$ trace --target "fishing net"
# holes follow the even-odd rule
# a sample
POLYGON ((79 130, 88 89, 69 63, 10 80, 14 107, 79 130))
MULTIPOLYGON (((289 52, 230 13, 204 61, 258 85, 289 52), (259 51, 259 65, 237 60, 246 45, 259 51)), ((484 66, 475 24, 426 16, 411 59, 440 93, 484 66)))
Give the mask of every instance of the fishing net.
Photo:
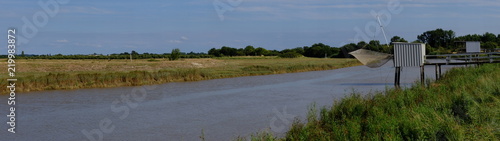
POLYGON ((377 52, 373 51, 364 49, 358 49, 358 50, 348 53, 352 55, 357 59, 363 64, 371 68, 376 68, 381 66, 385 64, 394 57, 392 56, 394 55, 385 53, 377 52))

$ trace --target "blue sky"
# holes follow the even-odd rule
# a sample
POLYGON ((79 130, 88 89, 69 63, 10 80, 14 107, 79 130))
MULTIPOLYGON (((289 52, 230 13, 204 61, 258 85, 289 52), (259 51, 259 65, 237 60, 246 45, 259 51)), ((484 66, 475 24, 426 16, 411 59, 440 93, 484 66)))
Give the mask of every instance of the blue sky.
MULTIPOLYGON (((455 31, 457 36, 469 34, 482 34, 486 32, 500 34, 500 2, 496 0, 339 0, 184 0, 167 1, 163 0, 136 1, 116 0, 88 0, 84 1, 70 0, 19 0, 17 1, 0 1, 0 27, 6 30, 11 27, 17 28, 17 35, 29 42, 18 43, 18 52, 23 51, 28 54, 89 54, 93 53, 104 54, 127 52, 134 50, 138 52, 161 53, 169 52, 174 48, 178 48, 185 52, 206 52, 211 48, 225 46, 240 48, 250 45, 279 50, 296 47, 309 46, 315 43, 324 43, 336 47, 361 40, 379 40, 386 43, 378 27, 377 19, 374 13, 379 13, 388 37, 399 36, 411 41, 416 40, 416 36, 426 31, 441 28, 455 31), (28 30, 26 21, 32 25, 37 31, 28 30), (44 4, 40 5, 39 1, 48 4, 49 11, 44 10, 44 4), (218 14, 217 10, 226 12, 218 14)), ((0 42, 6 43, 5 38, 0 38, 0 42)))

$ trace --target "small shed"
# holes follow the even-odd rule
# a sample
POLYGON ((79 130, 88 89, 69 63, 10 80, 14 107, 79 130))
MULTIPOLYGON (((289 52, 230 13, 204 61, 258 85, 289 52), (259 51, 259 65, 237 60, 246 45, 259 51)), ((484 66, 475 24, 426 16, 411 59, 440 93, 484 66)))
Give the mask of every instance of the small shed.
POLYGON ((465 52, 468 53, 476 53, 481 52, 481 50, 480 46, 481 46, 479 41, 457 41, 456 44, 458 47, 459 49, 460 47, 463 52, 462 48, 463 49, 465 49, 465 52))
POLYGON ((405 43, 398 42, 394 43, 394 63, 395 67, 418 67, 423 66, 425 59, 426 52, 425 49, 425 44, 421 43, 405 43))

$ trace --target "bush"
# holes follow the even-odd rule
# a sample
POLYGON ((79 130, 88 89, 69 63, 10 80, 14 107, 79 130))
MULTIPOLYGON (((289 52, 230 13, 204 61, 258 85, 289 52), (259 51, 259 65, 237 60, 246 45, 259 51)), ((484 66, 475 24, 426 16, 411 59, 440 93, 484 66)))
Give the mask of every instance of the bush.
POLYGON ((278 55, 279 57, 284 58, 295 58, 302 57, 302 54, 301 54, 294 52, 289 52, 285 53, 278 55))
POLYGON ((180 58, 181 52, 180 54, 180 49, 176 48, 177 49, 173 49, 170 56, 169 55, 169 60, 173 61, 174 60, 178 60, 180 58))

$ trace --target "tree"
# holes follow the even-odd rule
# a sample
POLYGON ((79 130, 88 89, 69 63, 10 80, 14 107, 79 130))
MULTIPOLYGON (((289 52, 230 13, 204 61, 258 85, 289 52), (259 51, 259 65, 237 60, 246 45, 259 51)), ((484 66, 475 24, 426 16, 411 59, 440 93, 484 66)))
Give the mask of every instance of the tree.
POLYGON ((245 55, 250 56, 255 56, 255 48, 254 47, 249 45, 250 46, 247 46, 245 47, 243 52, 244 52, 245 55))
POLYGON ((455 32, 451 30, 444 30, 440 28, 439 29, 428 31, 425 32, 417 37, 417 39, 424 43, 426 43, 434 47, 440 47, 451 48, 449 47, 453 44, 453 40, 455 37, 455 32))
POLYGON ((412 42, 410 43, 423 43, 423 42, 419 40, 416 40, 412 42))
POLYGON ((302 56, 303 55, 292 51, 290 52, 283 53, 277 56, 280 56, 278 57, 285 58, 297 58, 302 56))
POLYGON ((497 39, 497 44, 500 45, 500 34, 498 34, 497 39))
POLYGON ((403 38, 402 38, 398 36, 395 36, 391 38, 391 43, 389 44, 393 44, 393 42, 409 42, 403 38))
POLYGON ((269 51, 261 47, 259 47, 255 49, 255 54, 259 56, 263 55, 268 53, 269 51))
POLYGON ((268 50, 267 53, 263 54, 266 56, 276 56, 280 55, 280 52, 276 50, 268 50))
POLYGON ((349 54, 349 53, 358 49, 357 45, 354 43, 349 43, 351 44, 347 44, 341 47, 340 50, 343 52, 338 55, 335 57, 344 58, 353 58, 353 56, 349 54))
POLYGON ((235 48, 223 46, 222 48, 221 46, 220 52, 222 55, 229 56, 236 56, 237 54, 237 49, 235 48))
POLYGON ((297 47, 290 50, 292 51, 303 55, 305 51, 304 52, 304 48, 300 47, 297 47))
POLYGON ((237 49, 235 57, 236 56, 244 56, 247 54, 244 53, 244 49, 242 48, 238 48, 240 49, 237 49))
POLYGON ((169 59, 170 61, 177 60, 179 59, 181 54, 180 49, 176 48, 174 49, 173 49, 169 57, 169 59))
POLYGON ((383 50, 383 48, 381 44, 380 45, 380 41, 376 40, 371 40, 367 46, 366 48, 369 50, 380 52, 384 51, 383 50))
POLYGON ((483 43, 492 42, 496 42, 497 40, 497 36, 496 38, 495 34, 487 32, 486 33, 485 32, 481 38, 481 40, 483 43))
POLYGON ((481 41, 482 36, 477 34, 472 34, 474 35, 469 34, 469 35, 462 36, 455 38, 455 41, 481 41))
POLYGON ((132 50, 131 54, 135 56, 138 55, 139 55, 139 53, 133 50, 132 50))
POLYGON ((21 57, 25 57, 25 54, 23 50, 21 53, 21 57))
POLYGON ((221 57, 220 49, 213 48, 209 50, 208 53, 210 55, 212 55, 216 57, 221 57))
POLYGON ((337 48, 333 48, 329 46, 322 43, 316 43, 318 44, 314 44, 310 47, 304 47, 304 56, 311 57, 317 57, 319 58, 337 56, 340 51, 341 50, 337 48))
POLYGON ((366 47, 368 44, 366 42, 362 41, 361 41, 359 42, 358 42, 356 46, 356 50, 359 49, 366 47))
POLYGON ((481 44, 481 48, 490 50, 494 49, 498 47, 498 44, 496 42, 491 41, 481 44))

